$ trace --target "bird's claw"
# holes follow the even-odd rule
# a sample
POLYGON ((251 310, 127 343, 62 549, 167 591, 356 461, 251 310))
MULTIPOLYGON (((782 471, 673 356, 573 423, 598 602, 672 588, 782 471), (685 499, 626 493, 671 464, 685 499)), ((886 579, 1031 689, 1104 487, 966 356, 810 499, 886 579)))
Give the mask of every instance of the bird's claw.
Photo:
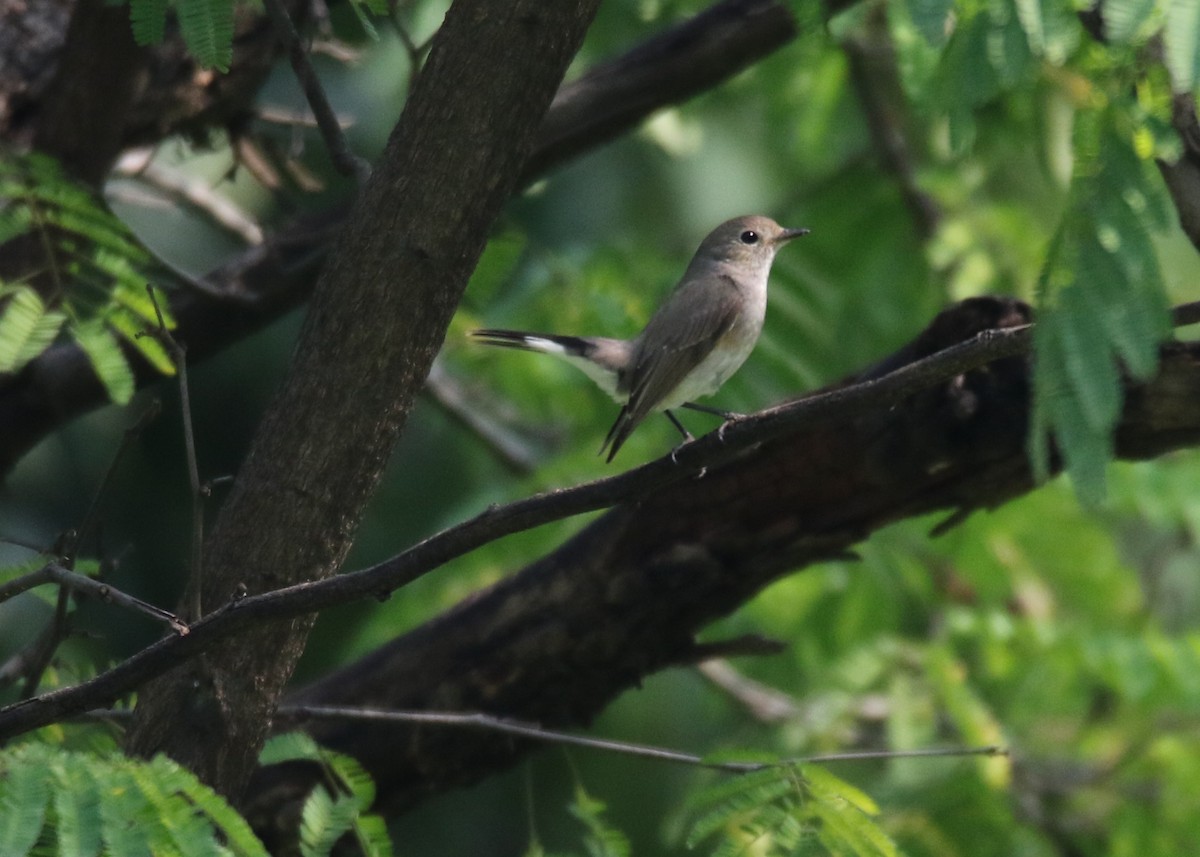
POLYGON ((730 424, 734 423, 746 418, 744 414, 730 412, 725 415, 725 421, 719 427, 717 431, 718 440, 723 444, 725 441, 725 431, 730 424))

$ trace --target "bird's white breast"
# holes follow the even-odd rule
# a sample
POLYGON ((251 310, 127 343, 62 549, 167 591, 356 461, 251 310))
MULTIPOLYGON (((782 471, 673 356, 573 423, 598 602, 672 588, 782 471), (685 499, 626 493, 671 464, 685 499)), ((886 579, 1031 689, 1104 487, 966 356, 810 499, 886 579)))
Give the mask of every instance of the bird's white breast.
POLYGON ((755 348, 764 323, 766 304, 765 282, 762 288, 750 290, 745 307, 731 327, 704 359, 659 403, 655 406, 655 410, 668 410, 701 397, 712 395, 740 368, 755 348))

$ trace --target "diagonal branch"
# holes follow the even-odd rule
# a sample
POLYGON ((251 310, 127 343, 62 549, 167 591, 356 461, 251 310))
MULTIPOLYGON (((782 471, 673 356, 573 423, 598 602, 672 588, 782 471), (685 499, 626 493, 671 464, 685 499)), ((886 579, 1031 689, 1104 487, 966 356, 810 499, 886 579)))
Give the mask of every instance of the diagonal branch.
MULTIPOLYGON (((978 298, 947 310, 895 357, 903 366, 887 376, 836 388, 728 425, 723 441, 714 433, 677 451, 678 466, 667 457, 612 477, 493 508, 368 570, 244 598, 230 603, 191 626, 188 636, 160 641, 92 680, 0 710, 0 740, 107 702, 241 630, 363 598, 378 597, 491 540, 531 526, 622 503, 559 552, 572 562, 596 544, 595 562, 610 563, 621 550, 637 551, 651 533, 666 551, 682 528, 730 538, 738 513, 768 514, 784 485, 806 495, 799 507, 787 506, 788 524, 776 532, 769 521, 755 521, 735 542, 752 545, 753 574, 740 574, 736 591, 746 598, 784 569, 841 551, 882 523, 936 508, 987 508, 1032 489, 1023 449, 1027 398, 1024 355, 1028 347, 1027 309, 1015 302, 978 298), (874 486, 854 495, 854 480, 897 479, 892 496, 874 486), (879 459, 892 443, 916 461, 879 459), (947 436, 975 445, 946 450, 947 436), (709 473, 701 480, 691 477, 704 467, 709 473), (907 478, 914 467, 922 480, 907 478), (972 436, 957 422, 968 421, 972 436)), ((1146 385, 1131 387, 1118 447, 1123 456, 1148 457, 1198 442, 1200 432, 1200 346, 1167 346, 1160 376, 1146 385)), ((687 659, 693 645, 656 622, 674 642, 659 661, 649 657, 637 675, 687 659)), ((350 692, 357 670, 376 666, 351 667, 306 693, 305 697, 350 692)), ((726 584, 720 590, 721 609, 702 612, 703 621, 737 606, 726 584)), ((500 589, 461 612, 474 615, 501 600, 500 589)), ((402 707, 436 706, 437 692, 426 699, 418 694, 402 707)), ((688 550, 669 564, 703 562, 705 555, 688 550)), ((530 622, 538 599, 525 595, 521 618, 530 622)), ((569 584, 573 599, 593 602, 577 593, 586 580, 569 584)), ((438 635, 428 630, 412 634, 425 645, 438 635)), ((366 687, 398 686, 374 676, 366 687)), ((678 622, 702 623, 697 617, 681 613, 678 622)), ((444 619, 451 627, 462 617, 444 619)))

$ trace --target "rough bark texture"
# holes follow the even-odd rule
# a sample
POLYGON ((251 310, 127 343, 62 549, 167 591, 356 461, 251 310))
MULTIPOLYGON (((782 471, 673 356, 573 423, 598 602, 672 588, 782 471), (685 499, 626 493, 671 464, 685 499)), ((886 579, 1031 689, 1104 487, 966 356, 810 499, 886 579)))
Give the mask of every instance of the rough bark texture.
MULTIPOLYGON (((959 513, 996 506, 1033 489, 1025 448, 1029 382, 1027 361, 1011 357, 927 390, 901 406, 772 441, 688 484, 673 485, 636 503, 618 506, 551 554, 366 657, 292 695, 290 702, 403 709, 477 710, 557 727, 584 726, 613 699, 658 669, 697 659, 694 635, 713 619, 728 614, 778 576, 848 549, 886 523, 938 509, 959 513)), ((442 727, 408 727, 327 721, 307 726, 320 742, 360 758, 376 779, 383 808, 399 812, 429 795, 468 783, 512 764, 532 748, 509 737, 442 727)), ((1161 373, 1148 384, 1130 384, 1116 446, 1122 458, 1147 458, 1200 442, 1200 345, 1164 345, 1161 373)), ((939 316, 913 343, 856 378, 873 378, 991 327, 1024 323, 1029 309, 1014 301, 981 297, 956 306, 939 316)), ((270 834, 295 828, 296 801, 312 781, 302 766, 259 771, 248 801, 255 826, 270 834)))
MULTIPOLYGON (((408 104, 317 285, 289 374, 265 418, 208 542, 202 595, 205 606, 225 604, 241 586, 259 592, 332 574, 344 558, 360 516, 425 377, 493 221, 515 183, 539 123, 595 11, 593 2, 545 4, 532 0, 497 6, 487 0, 457 0, 449 11, 408 104)), ((278 695, 302 649, 312 619, 306 618, 249 633, 147 686, 141 694, 129 748, 143 754, 164 750, 219 790, 236 797, 250 772, 278 695)))

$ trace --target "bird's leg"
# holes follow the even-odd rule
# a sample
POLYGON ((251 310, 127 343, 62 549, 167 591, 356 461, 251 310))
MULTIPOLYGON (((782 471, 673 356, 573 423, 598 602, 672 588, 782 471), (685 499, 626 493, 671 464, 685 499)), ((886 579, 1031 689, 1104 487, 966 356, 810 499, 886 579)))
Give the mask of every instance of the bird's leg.
POLYGON ((688 443, 694 441, 694 437, 681 423, 670 410, 664 410, 664 413, 672 423, 680 432, 683 438, 682 442, 673 449, 670 455, 671 459, 674 464, 678 464, 676 457, 678 450, 688 443))
POLYGON ((747 415, 735 412, 727 411, 691 402, 686 402, 681 406, 694 410, 720 416, 725 420, 719 428, 717 432, 719 440, 723 443, 725 429, 729 423, 737 420, 744 419, 747 415))
POLYGON ((719 416, 728 421, 744 418, 747 415, 743 414, 724 410, 692 402, 684 402, 682 407, 701 412, 719 416))
POLYGON ((682 441, 685 443, 693 441, 695 438, 681 423, 670 410, 664 410, 664 413, 681 434, 684 440, 682 441))

